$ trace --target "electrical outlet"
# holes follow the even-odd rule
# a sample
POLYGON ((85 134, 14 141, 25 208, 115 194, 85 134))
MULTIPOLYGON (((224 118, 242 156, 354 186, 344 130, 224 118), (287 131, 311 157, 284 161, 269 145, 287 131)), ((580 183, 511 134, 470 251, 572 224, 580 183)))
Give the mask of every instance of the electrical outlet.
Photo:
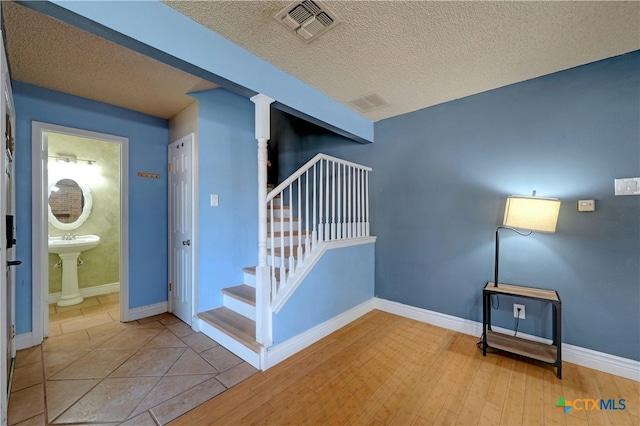
POLYGON ((514 318, 525 319, 525 305, 521 304, 514 304, 513 307, 513 314, 514 318))

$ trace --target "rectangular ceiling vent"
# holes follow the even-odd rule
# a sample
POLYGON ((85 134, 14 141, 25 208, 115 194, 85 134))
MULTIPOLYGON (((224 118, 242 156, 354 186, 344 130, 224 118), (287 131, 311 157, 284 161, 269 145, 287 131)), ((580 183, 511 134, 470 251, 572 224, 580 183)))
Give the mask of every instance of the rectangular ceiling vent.
POLYGON ((379 95, 375 93, 364 95, 347 102, 347 104, 355 108, 359 111, 364 113, 391 105, 386 100, 379 95))
POLYGON ((307 42, 310 42, 326 32, 340 23, 340 19, 323 4, 319 1, 305 0, 303 1, 296 1, 292 3, 279 12, 274 18, 283 25, 297 34, 302 39, 307 42))

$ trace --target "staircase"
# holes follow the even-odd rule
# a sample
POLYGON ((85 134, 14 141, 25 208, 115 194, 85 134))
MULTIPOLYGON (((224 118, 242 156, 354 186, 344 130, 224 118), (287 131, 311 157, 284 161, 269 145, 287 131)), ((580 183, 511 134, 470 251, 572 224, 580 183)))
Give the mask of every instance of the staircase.
POLYGON ((275 188, 267 184, 266 211, 266 234, 260 239, 259 246, 266 248, 266 258, 263 278, 259 279, 256 272, 262 270, 257 266, 243 268, 243 283, 222 289, 223 306, 198 314, 201 331, 257 368, 261 368, 265 347, 256 336, 260 330, 267 347, 271 342, 271 313, 279 311, 331 243, 353 240, 369 236, 368 177, 370 168, 321 154, 319 154, 275 188), (260 294, 266 295, 262 305, 267 312, 258 312, 260 294))

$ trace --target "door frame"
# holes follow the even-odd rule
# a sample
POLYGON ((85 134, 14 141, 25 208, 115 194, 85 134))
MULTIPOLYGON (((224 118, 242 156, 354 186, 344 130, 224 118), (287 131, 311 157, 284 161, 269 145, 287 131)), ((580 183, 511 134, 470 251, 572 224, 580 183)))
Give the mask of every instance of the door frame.
MULTIPOLYGON (((198 233, 198 182, 197 140, 195 133, 191 133, 169 143, 167 148, 168 154, 169 166, 170 168, 170 157, 171 147, 176 144, 188 140, 191 142, 191 162, 190 166, 191 188, 191 231, 192 235, 191 283, 191 328, 197 327, 197 323, 196 319, 198 298, 198 256, 199 246, 197 237, 198 233)), ((168 276, 170 281, 173 275, 174 261, 172 254, 173 237, 170 231, 170 224, 169 222, 168 243, 168 276)), ((172 291, 168 291, 168 311, 173 313, 173 298, 172 291)), ((170 221, 171 209, 171 204, 170 194, 168 194, 168 217, 170 221)), ((170 171, 168 174, 168 183, 167 187, 170 192, 172 176, 170 171)))
POLYGON ((40 344, 48 334, 48 281, 49 276, 48 267, 48 243, 45 232, 48 228, 48 180, 47 168, 48 154, 48 142, 44 136, 46 132, 65 134, 119 144, 120 148, 120 321, 128 321, 130 316, 129 301, 129 231, 128 216, 129 208, 128 204, 129 196, 129 159, 128 138, 42 122, 32 121, 32 128, 32 285, 32 333, 33 345, 40 344))
MULTIPOLYGON (((12 333, 12 328, 15 323, 15 268, 10 268, 8 281, 6 272, 0 273, 0 389, 0 421, 3 425, 7 423, 8 411, 10 377, 13 366, 9 364, 15 356, 15 337, 11 337, 12 333)), ((15 107, 11 89, 11 85, 4 44, 0 48, 0 93, 3 99, 0 99, 0 117, 1 121, 0 130, 2 137, 0 143, 0 190, 4 192, 6 185, 6 173, 7 167, 13 171, 11 181, 15 188, 15 163, 9 165, 6 151, 7 147, 5 135, 6 129, 5 114, 9 114, 11 125, 15 134, 15 107)), ((11 260, 8 256, 14 256, 15 250, 10 251, 6 246, 6 228, 4 222, 4 218, 8 213, 7 198, 3 195, 0 199, 0 241, 0 265, 6 271, 6 261, 11 260)), ((15 210, 15 189, 11 196, 12 206, 15 210)), ((4 34, 0 33, 0 41, 4 40, 4 34)))

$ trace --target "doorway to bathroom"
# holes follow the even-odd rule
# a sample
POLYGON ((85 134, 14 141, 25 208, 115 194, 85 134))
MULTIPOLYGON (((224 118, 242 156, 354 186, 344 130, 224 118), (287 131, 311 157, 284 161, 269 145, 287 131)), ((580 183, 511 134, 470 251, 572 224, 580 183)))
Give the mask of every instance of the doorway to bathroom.
POLYGON ((127 254, 128 230, 126 218, 127 206, 127 168, 128 138, 37 122, 32 123, 33 157, 33 327, 34 341, 40 341, 45 337, 84 329, 88 320, 95 325, 128 319, 128 258, 127 254))

